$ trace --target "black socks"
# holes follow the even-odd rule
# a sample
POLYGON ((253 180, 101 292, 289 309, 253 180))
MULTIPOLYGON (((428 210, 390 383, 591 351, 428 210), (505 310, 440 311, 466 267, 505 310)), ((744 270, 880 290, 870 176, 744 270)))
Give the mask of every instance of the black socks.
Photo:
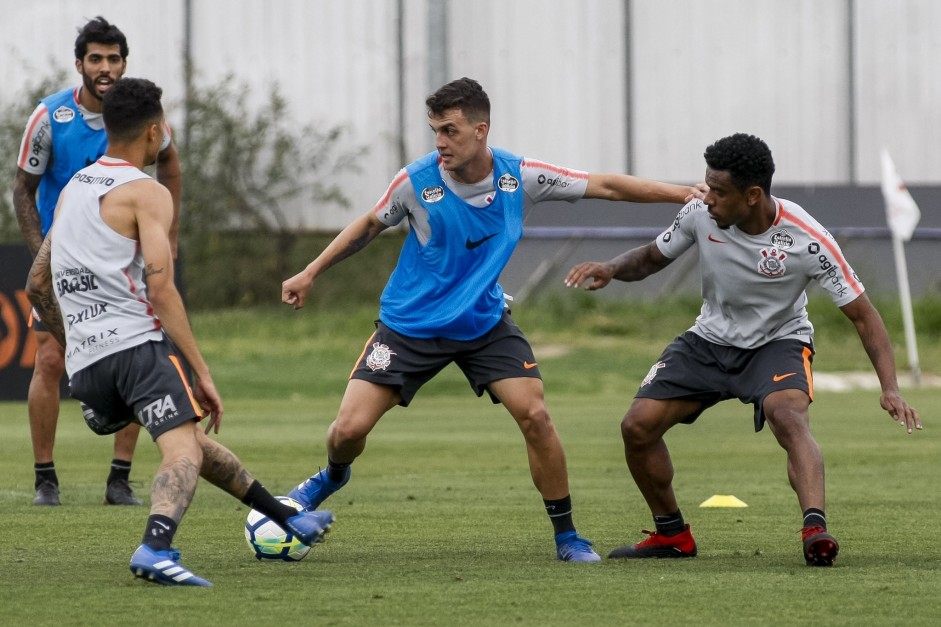
POLYGON ((340 463, 328 459, 327 475, 330 480, 336 483, 343 481, 346 476, 346 472, 352 463, 340 463))
POLYGON ((544 500, 544 504, 548 515, 553 526, 555 536, 568 531, 572 531, 575 529, 572 517, 572 507, 570 495, 558 500, 544 500))
POLYGON ((38 489, 39 485, 44 482, 50 482, 58 486, 58 481, 55 469, 54 462, 50 462, 46 463, 38 463, 34 464, 35 478, 35 484, 34 488, 38 489))
POLYGON ((160 515, 150 515, 147 521, 147 525, 143 539, 141 543, 156 551, 170 550, 173 537, 177 528, 177 523, 168 517, 160 515))
POLYGON ((293 507, 283 503, 277 499, 266 490, 256 479, 251 485, 245 495, 241 500, 244 504, 258 511, 267 516, 278 525, 283 527, 286 521, 298 513, 293 507))
POLYGON ((122 479, 125 481, 129 481, 129 476, 131 469, 131 462, 117 459, 113 459, 111 463, 111 469, 106 483, 109 485, 115 481, 122 479))
POLYGON ((654 520, 657 532, 662 535, 667 537, 677 535, 685 531, 686 525, 681 513, 678 509, 675 513, 661 516, 654 516, 654 520))
POLYGON ((821 510, 814 508, 809 508, 804 512, 803 523, 803 527, 813 527, 818 526, 826 530, 827 528, 825 513, 821 510))

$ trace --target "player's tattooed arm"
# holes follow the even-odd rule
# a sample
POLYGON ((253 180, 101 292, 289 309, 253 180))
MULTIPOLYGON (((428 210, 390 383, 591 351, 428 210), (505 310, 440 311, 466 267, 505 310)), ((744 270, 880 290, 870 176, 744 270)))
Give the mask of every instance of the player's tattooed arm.
POLYGON ((51 235, 41 244, 29 273, 26 289, 28 298, 39 313, 46 328, 63 347, 66 345, 64 326, 59 306, 53 292, 53 284, 51 268, 51 235))
POLYGON ((23 236, 31 253, 35 257, 43 241, 41 225, 36 200, 36 194, 42 177, 28 173, 19 168, 15 175, 13 189, 13 203, 17 221, 23 236))
POLYGON ((165 271, 165 267, 156 267, 153 263, 149 263, 145 266, 143 275, 145 279, 150 276, 157 274, 161 274, 165 271))

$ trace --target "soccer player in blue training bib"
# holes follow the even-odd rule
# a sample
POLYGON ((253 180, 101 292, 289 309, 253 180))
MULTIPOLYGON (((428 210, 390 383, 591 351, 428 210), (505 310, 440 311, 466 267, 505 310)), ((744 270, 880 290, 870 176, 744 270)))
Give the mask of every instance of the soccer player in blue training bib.
POLYGON ((676 423, 693 423, 705 409, 723 400, 735 398, 754 405, 754 429, 759 432, 766 422, 787 456, 787 473, 803 514, 803 552, 807 565, 831 566, 840 548, 827 529, 823 456, 809 429, 809 405, 813 399, 813 329, 807 314, 805 287, 815 280, 854 325, 882 385, 881 406, 909 432, 923 428, 918 413, 899 394, 894 355, 884 323, 833 237, 804 208, 770 194, 774 164, 769 147, 759 138, 739 133, 719 140, 705 150, 707 195, 684 206, 674 221, 654 242, 627 252, 607 262, 586 262, 575 266, 566 277, 567 286, 598 290, 613 280, 639 281, 661 270, 697 244, 704 302, 694 325, 667 347, 644 379, 621 425, 628 467, 654 518, 655 528, 644 541, 611 551, 610 558, 691 557, 697 554, 696 543, 680 511, 672 486, 673 466, 663 435, 676 423))
POLYGON ((320 542, 334 520, 330 512, 300 512, 276 499, 250 474, 232 452, 206 435, 214 428, 217 434, 223 413, 223 404, 194 338, 180 294, 175 287, 170 239, 173 217, 171 193, 141 170, 155 161, 163 138, 164 118, 160 88, 145 79, 126 78, 116 82, 103 98, 103 113, 108 142, 104 156, 74 175, 61 193, 52 227, 35 257, 27 288, 28 296, 45 321, 50 334, 63 346, 72 396, 81 401, 85 421, 96 434, 110 434, 134 422, 146 428, 161 453, 161 463, 152 485, 150 514, 141 543, 129 561, 134 576, 162 585, 211 586, 178 562, 180 553, 171 544, 178 526, 192 500, 200 476, 266 516, 307 545, 320 542), (191 366, 195 381, 192 389, 184 372, 184 362, 191 366), (205 432, 197 425, 207 413, 209 417, 205 432))
POLYGON ((385 413, 398 404, 407 407, 421 386, 452 362, 462 370, 478 397, 486 391, 494 403, 502 403, 516 421, 525 440, 532 477, 553 526, 558 560, 578 562, 600 561, 590 542, 577 534, 573 521, 564 451, 545 404, 543 385, 532 348, 509 314, 498 279, 523 233, 523 213, 533 204, 549 200, 574 201, 587 198, 641 202, 683 203, 703 192, 698 188, 650 181, 620 174, 589 174, 522 157, 488 145, 491 102, 478 82, 466 77, 444 85, 425 101, 436 149, 400 170, 374 208, 345 228, 303 271, 282 283, 282 302, 301 309, 315 280, 330 267, 362 249, 382 231, 407 219, 410 229, 397 264, 382 295, 377 325, 352 373, 337 416, 327 433, 327 467, 296 487, 289 496, 313 510, 349 480, 351 463, 363 452, 369 433, 385 413))
MULTIPOLYGON (((119 28, 100 16, 89 21, 80 29, 74 45, 75 67, 82 78, 82 85, 65 89, 42 99, 29 118, 20 148, 14 182, 13 203, 22 234, 34 258, 50 226, 60 193, 75 173, 93 163, 103 154, 107 143, 102 116, 102 96, 125 74, 128 52, 126 37, 119 28)), ((60 404, 60 383, 64 370, 62 347, 50 336, 42 320, 31 314, 37 347, 33 374, 28 393, 28 411, 34 458, 36 506, 60 506, 59 482, 53 456, 60 404)), ((132 423, 114 435, 114 452, 103 503, 111 505, 141 505, 129 484, 129 477, 140 426, 132 423)), ((162 132, 161 149, 156 162, 156 177, 171 193, 174 208, 171 241, 175 257, 180 199, 180 171, 178 155, 172 142, 168 126, 162 132)))

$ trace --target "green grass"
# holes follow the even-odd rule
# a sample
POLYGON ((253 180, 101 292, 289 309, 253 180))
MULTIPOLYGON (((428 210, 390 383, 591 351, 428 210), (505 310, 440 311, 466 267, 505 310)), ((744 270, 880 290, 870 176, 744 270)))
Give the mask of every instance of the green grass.
MULTIPOLYGON (((421 392, 409 410, 395 409, 380 422, 347 487, 328 502, 338 520, 327 541, 298 564, 261 564, 251 557, 241 532, 247 508, 203 481, 175 539, 187 566, 216 584, 212 589, 169 589, 133 580, 126 566, 143 530, 146 510, 100 506, 112 441, 88 432, 73 400, 62 406, 56 460, 65 504, 56 510, 32 507, 32 462, 24 403, 0 403, 0 605, 4 608, 0 625, 174 624, 189 625, 527 625, 722 624, 929 625, 941 614, 941 545, 938 540, 941 433, 931 426, 936 389, 904 390, 906 397, 922 411, 927 430, 908 437, 879 409, 877 392, 821 393, 811 409, 814 432, 827 458, 830 527, 843 546, 833 569, 805 568, 800 552, 800 513, 786 477, 784 455, 768 432, 751 433, 751 409, 732 400, 709 411, 696 425, 679 427, 667 434, 676 469, 675 489, 700 546, 695 560, 562 564, 554 560, 551 529, 529 476, 522 439, 505 410, 473 396, 459 372, 450 368, 421 392), (750 505, 744 509, 700 509, 697 505, 713 494, 733 494, 750 505)), ((219 436, 272 491, 281 494, 324 462, 324 432, 335 414, 345 379, 371 328, 372 310, 295 313, 284 311, 200 313, 193 320, 228 410, 219 436)), ((546 383, 548 404, 567 451, 576 523, 601 553, 636 540, 653 523, 624 465, 617 425, 639 381, 666 341, 692 321, 683 304, 651 317, 644 307, 580 309, 555 319, 544 308, 516 314, 535 344, 546 383)), ((818 360, 834 369, 861 369, 867 363, 837 323, 831 338, 818 342, 818 360)), ((158 462, 156 448, 143 436, 131 476, 143 496, 158 462)), ((922 369, 938 373, 938 347, 931 341, 922 344, 922 369)))

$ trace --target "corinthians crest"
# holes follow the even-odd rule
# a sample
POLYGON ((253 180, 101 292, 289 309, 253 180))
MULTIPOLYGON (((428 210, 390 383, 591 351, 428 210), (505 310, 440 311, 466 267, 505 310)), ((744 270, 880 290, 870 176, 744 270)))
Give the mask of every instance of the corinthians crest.
POLYGON ((640 387, 646 386, 652 383, 657 374, 660 369, 665 367, 666 365, 663 361, 659 361, 652 366, 643 380, 640 387))
POLYGON ((386 370, 391 362, 391 356, 397 354, 390 350, 387 345, 376 342, 372 344, 372 352, 366 357, 366 364, 372 371, 381 370, 386 370))
POLYGON ((761 253, 762 257, 759 261, 758 266, 759 271, 764 275, 770 277, 775 277, 783 275, 786 270, 783 261, 787 258, 787 254, 776 248, 762 248, 761 253))

